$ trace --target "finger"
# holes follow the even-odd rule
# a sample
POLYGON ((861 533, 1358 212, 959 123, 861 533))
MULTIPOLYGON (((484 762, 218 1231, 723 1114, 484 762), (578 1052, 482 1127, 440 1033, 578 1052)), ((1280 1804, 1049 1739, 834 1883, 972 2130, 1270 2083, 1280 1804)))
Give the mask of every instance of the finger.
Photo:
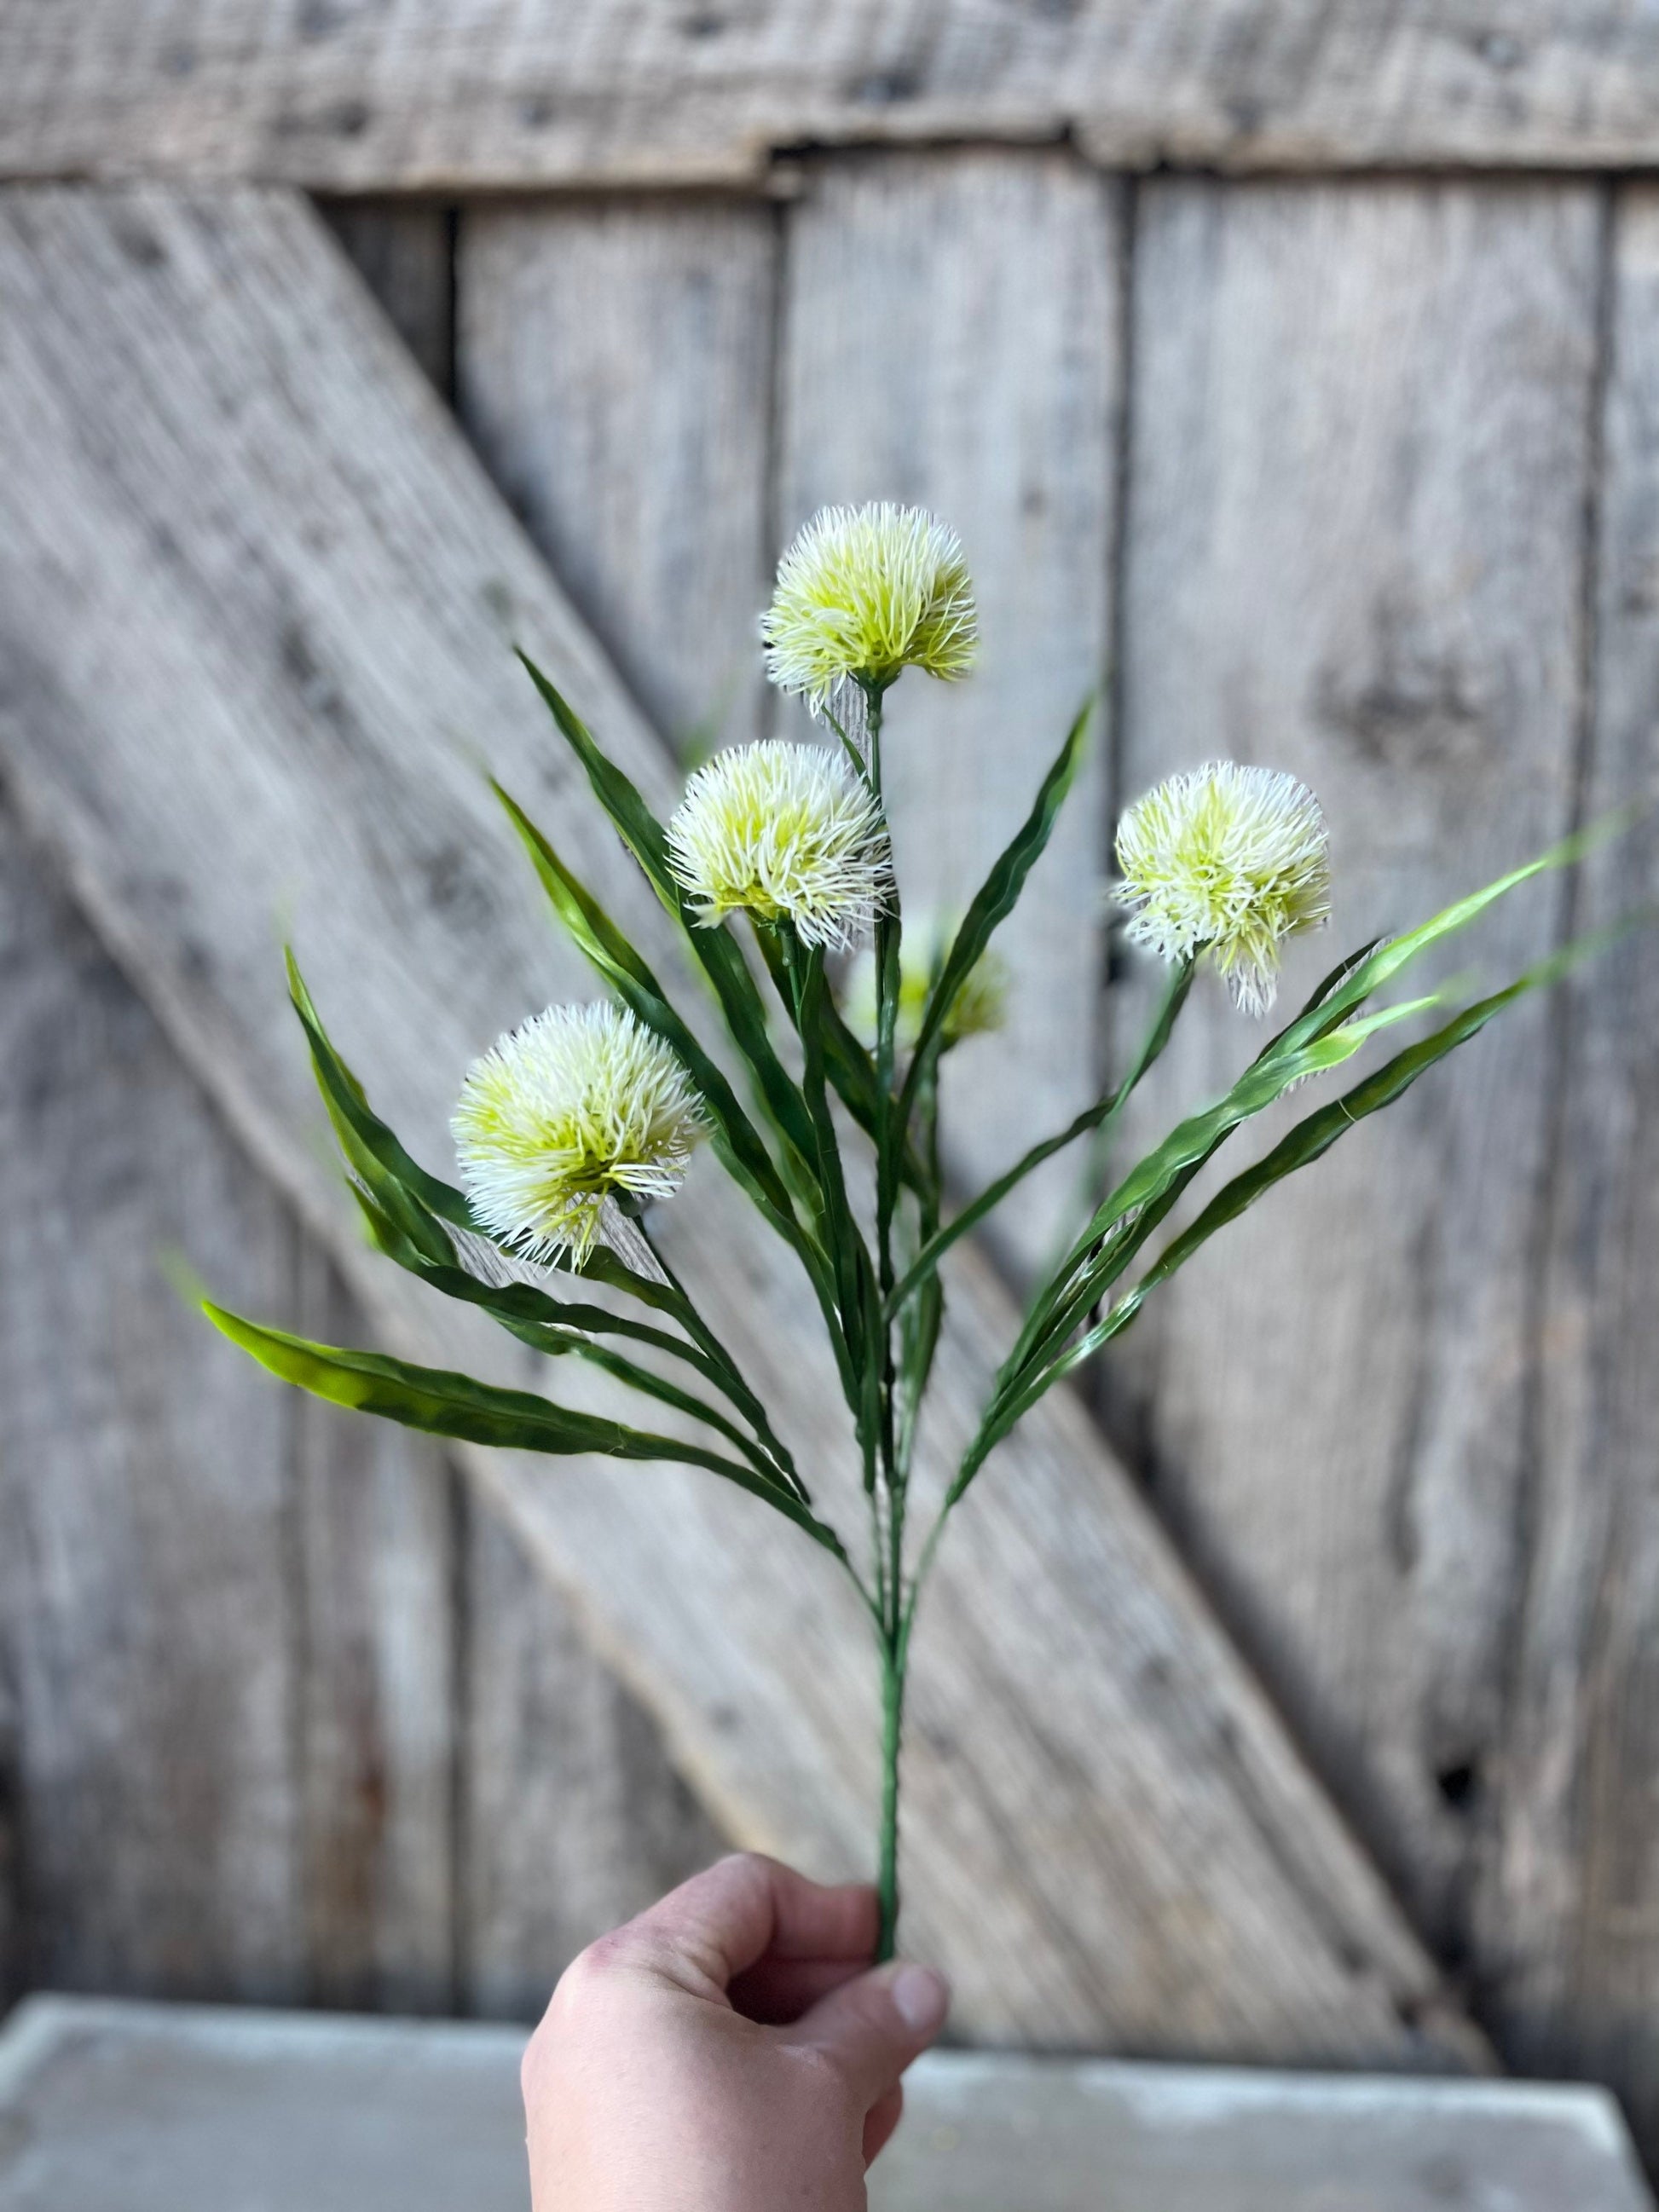
POLYGON ((785 1960, 769 1954, 732 1980, 728 1993, 733 2008, 748 2019, 767 2025, 791 2024, 828 1994, 866 1970, 865 1960, 785 1960))
POLYGON ((902 2116, 904 2096, 902 2083, 898 2083, 877 2101, 867 2114, 864 2122, 862 2154, 867 2170, 892 2136, 902 2116))
POLYGON ((690 1982, 699 1981, 721 1990, 768 1953, 783 1958, 866 1960, 874 1949, 877 1918, 874 1892, 865 1887, 824 1887, 761 1854, 737 1854, 693 1877, 617 1934, 612 1945, 624 1955, 644 1955, 690 1982))
POLYGON ((907 2065, 934 2040, 943 2026, 950 2000, 945 1978, 931 1968, 904 1960, 860 1976, 822 2000, 788 2033, 789 2039, 814 2046, 836 2062, 866 2112, 896 2085, 907 2065))

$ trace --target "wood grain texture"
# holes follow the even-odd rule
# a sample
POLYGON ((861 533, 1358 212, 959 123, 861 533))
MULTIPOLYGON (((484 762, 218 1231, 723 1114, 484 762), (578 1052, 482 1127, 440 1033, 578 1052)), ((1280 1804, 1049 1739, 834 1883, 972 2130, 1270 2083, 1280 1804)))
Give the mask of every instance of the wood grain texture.
POLYGON ((292 1293, 295 1235, 287 1212, 206 1107, 149 1014, 27 852, 10 809, 0 814, 0 1623, 15 1702, 15 1812, 22 1843, 20 1983, 270 1998, 304 1993, 287 1559, 286 1480, 292 1413, 216 1361, 157 1268, 161 1253, 185 1245, 241 1295, 282 1310, 292 1293))
MULTIPOLYGON (((961 532, 981 610, 981 661, 970 681, 950 687, 913 676, 891 696, 884 763, 898 863, 912 916, 960 915, 1020 820, 1081 704, 1104 680, 1114 527, 1113 433, 1120 386, 1120 205, 1114 189, 1066 155, 974 152, 836 161, 790 215, 781 391, 779 538, 824 504, 886 497, 930 507, 961 532)), ((997 938, 1012 982, 1005 1030, 965 1045, 946 1071, 942 1110, 947 1161, 964 1190, 978 1188, 1098 1095, 1105 746, 1097 724, 1094 747, 1018 908, 997 938)), ((1067 1155, 989 1223, 992 1243, 1018 1274, 1036 1270, 1079 1200, 1080 1162, 1067 1155)), ((780 726, 801 735, 805 712, 790 704, 780 726)))
POLYGON ((519 1540, 486 1509, 470 1512, 465 1591, 467 1772, 461 1838, 464 2008, 483 2016, 536 2019, 561 1970, 586 1944, 721 1854, 725 1841, 665 1763, 655 1723, 588 1649, 564 1600, 530 1564, 519 1540))
MULTIPOLYGON (((1590 468, 1598 241, 1595 195, 1583 186, 1211 186, 1181 182, 1146 188, 1135 248, 1135 371, 1122 701, 1124 795, 1218 754, 1293 769, 1318 791, 1332 823, 1338 905, 1333 936, 1305 944, 1286 977, 1290 1006, 1344 948, 1427 914, 1561 835, 1574 806, 1581 651, 1582 520, 1590 468)), ((1530 1294, 1546 1163, 1549 1018, 1534 1004, 1261 1206, 1170 1286, 1105 1374, 1108 1418, 1145 1451, 1160 1507, 1340 1795, 1448 1956, 1466 1948, 1482 1798, 1502 1753, 1506 1638, 1528 1542, 1530 1294)), ((1219 1091, 1259 1036, 1207 987, 1148 1091, 1158 1107, 1219 1091)), ((1508 906, 1445 965, 1505 977, 1552 944, 1562 915, 1559 881, 1508 906)), ((1146 981, 1125 994, 1120 1051, 1134 1031, 1146 981)))
MULTIPOLYGON (((0 222, 0 280, 17 303, 0 355, 0 443, 22 522, 0 545, 0 741, 31 820, 50 835, 82 901, 252 1149, 303 1207, 392 1341, 466 1358, 469 1347, 346 1229, 273 953, 276 916, 290 918, 320 1004, 415 1147, 441 1159, 443 1118, 467 1054, 547 996, 588 988, 537 912, 477 771, 481 752, 562 838, 614 911, 665 964, 660 913, 588 808, 505 648, 509 632, 544 659, 660 803, 663 757, 416 374, 383 332, 313 216, 282 194, 14 192, 0 222)), ((1480 2055, 1384 1889, 1328 1808, 1078 1406, 1056 1397, 1002 1455, 947 1547, 921 1638, 910 1774, 912 1938, 952 1968, 967 2033, 1392 2062, 1480 2055)), ((469 1462, 581 1603, 591 1631, 652 1695, 699 1788, 738 1832, 822 1868, 864 1864, 873 1784, 873 1665, 848 1595, 829 1567, 741 1497, 679 1471, 520 1464, 478 1454, 469 1462)), ((711 1171, 693 1178, 668 1215, 678 1250, 814 1468, 833 1455, 801 1290, 711 1171)), ((931 1480, 970 1416, 1009 1309, 978 1261, 964 1258, 941 1370, 931 1480)))
MULTIPOLYGON (((1528 1516, 1529 1547, 1512 1643, 1508 1729, 1478 1903, 1484 2003, 1521 2064, 1592 2075, 1617 2087, 1650 2158, 1659 2152, 1659 1378, 1655 1376, 1655 1250, 1659 1248, 1659 1047, 1651 933, 1616 949, 1574 986, 1561 1037, 1565 1058, 1540 1336, 1539 1435, 1528 1516)), ((1659 199, 1644 189, 1620 196, 1616 226, 1598 565, 1595 713, 1583 802, 1589 820, 1632 802, 1650 810, 1659 783, 1659 199)), ((1577 921, 1595 927, 1651 906, 1659 855, 1650 817, 1587 864, 1577 921)))
POLYGON ((454 355, 453 212, 427 200, 356 198, 326 202, 319 210, 396 331, 435 389, 447 398, 453 396, 454 355))
POLYGON ((769 585, 767 499, 777 228, 770 212, 737 202, 628 200, 614 204, 468 209, 459 239, 459 408, 469 434, 580 611, 670 744, 705 748, 757 736, 763 704, 754 626, 769 585))
MULTIPOLYGON (((534 2018, 562 1968, 588 1942, 718 1855, 723 1841, 669 1762, 652 1718, 583 1641, 570 1608, 487 1510, 476 1510, 447 1476, 442 1503, 451 1542, 444 1556, 450 1580, 441 1611, 448 1635, 426 1655, 449 1668, 430 1711, 447 1716, 454 1741, 447 1913, 413 1925, 391 1955, 403 1972, 418 1972, 441 1929, 447 1938, 452 2002, 468 2012, 534 2018)), ((444 397, 453 396, 455 222, 447 211, 426 204, 343 202, 324 210, 325 219, 428 379, 444 397)), ((386 1519, 410 1509, 384 1482, 366 1510, 361 1490, 399 1456, 418 1490, 432 1472, 415 1440, 379 1425, 347 1422, 360 1465, 346 1472, 356 1490, 333 1493, 349 1521, 335 1559, 372 1586, 387 1573, 386 1519)), ((350 1820, 350 1775, 330 1774, 313 1793, 324 1819, 331 1802, 350 1820)), ((681 542, 685 562, 657 578, 678 614, 686 605, 690 546, 681 542)), ((353 1313, 333 1313, 313 1333, 340 1341, 362 1337, 365 1324, 353 1313)), ((347 1913, 341 1931, 347 1946, 364 1941, 363 1924, 347 1913)), ((336 1445, 343 1442, 325 1408, 313 1408, 336 1445)), ((687 309, 695 327, 700 303, 696 285, 687 309)), ((581 326, 560 334, 580 343, 581 326)))
POLYGON ((875 11, 852 0, 756 0, 741 7, 655 0, 624 9, 595 0, 541 13, 483 0, 405 0, 395 9, 269 0, 10 0, 0 33, 0 167, 16 176, 250 178, 341 190, 492 188, 576 183, 756 183, 774 147, 970 138, 1075 142, 1104 162, 1317 167, 1417 163, 1644 164, 1654 158, 1659 31, 1649 13, 1607 0, 1512 0, 1501 10, 1433 0, 1384 9, 1366 0, 1082 0, 1019 11, 985 0, 901 0, 875 11))
MULTIPOLYGON (((300 1861, 309 1998, 355 2010, 448 2011, 458 1997, 454 1817, 462 1718, 458 1711, 452 1473, 440 1452, 424 1440, 307 1400, 292 1407, 292 1598, 300 1861)), ((311 1238, 299 1247, 293 1327, 327 1342, 362 1337, 362 1314, 311 1238)))

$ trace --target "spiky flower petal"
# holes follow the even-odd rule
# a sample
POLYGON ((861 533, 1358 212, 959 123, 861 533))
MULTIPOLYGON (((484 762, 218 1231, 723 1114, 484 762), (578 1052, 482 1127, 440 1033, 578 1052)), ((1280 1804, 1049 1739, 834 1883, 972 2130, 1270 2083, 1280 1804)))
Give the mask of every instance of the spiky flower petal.
POLYGON ((761 624, 768 676, 784 691, 805 694, 817 713, 838 685, 850 679, 869 687, 885 687, 910 665, 943 679, 960 678, 971 667, 977 647, 976 612, 963 550, 956 533, 923 509, 886 503, 823 508, 799 532, 780 562, 773 601, 761 624))
MULTIPOLYGON (((942 968, 956 932, 951 917, 907 915, 900 951, 900 985, 895 1038, 901 1050, 912 1049, 920 1033, 927 997, 942 968)), ((1000 1029, 1006 1015, 1008 985, 1007 967, 995 950, 988 950, 965 977, 942 1024, 942 1042, 946 1048, 965 1037, 1000 1029)), ((841 993, 845 1018, 862 1041, 874 1046, 877 1024, 874 954, 867 949, 860 953, 848 969, 841 993)))
POLYGON ((820 745, 769 740, 720 753, 694 775, 666 830, 670 865, 702 926, 714 926, 729 912, 744 908, 768 924, 787 917, 805 944, 846 950, 867 933, 891 893, 890 848, 880 806, 843 755, 820 745))
POLYGON ((1279 947, 1286 939, 1323 924, 1329 914, 1330 872, 1328 831, 1314 794, 1291 775, 1224 760, 1169 779, 1128 808, 1119 824, 1115 851, 1122 879, 1113 896, 1132 913, 1127 935, 1170 961, 1206 951, 1230 985, 1237 1005, 1253 1014, 1266 1012, 1276 995, 1279 947))
POLYGON ((605 1200, 621 1193, 641 1198, 668 1196, 681 1182, 702 1127, 697 1099, 674 1052, 624 1009, 603 1003, 552 1006, 502 1037, 469 1069, 452 1123, 467 1197, 481 1223, 525 1256, 544 1265, 585 1258, 599 1236, 605 1200))

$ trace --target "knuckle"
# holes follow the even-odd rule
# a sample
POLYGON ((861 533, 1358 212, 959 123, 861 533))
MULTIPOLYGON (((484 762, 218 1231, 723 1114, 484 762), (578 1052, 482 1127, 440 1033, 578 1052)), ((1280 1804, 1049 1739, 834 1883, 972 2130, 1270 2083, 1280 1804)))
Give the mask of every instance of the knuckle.
POLYGON ((618 1960, 620 1947, 614 1934, 600 1937, 575 1956, 565 1968, 555 1987, 548 2014, 568 2015, 586 2009, 610 1981, 618 1960))
POLYGON ((845 2057, 836 2047, 811 2045, 793 2045, 791 2056, 796 2069, 796 2081, 810 2101, 819 2102, 825 2099, 842 2100, 852 2090, 852 2068, 845 2057))

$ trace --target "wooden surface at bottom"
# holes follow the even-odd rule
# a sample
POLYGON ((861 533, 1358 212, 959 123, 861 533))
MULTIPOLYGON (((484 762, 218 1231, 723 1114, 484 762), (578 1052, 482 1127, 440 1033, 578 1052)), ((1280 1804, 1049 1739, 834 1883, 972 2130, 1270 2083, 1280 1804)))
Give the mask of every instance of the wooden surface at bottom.
MULTIPOLYGON (((22 2005, 0 2035, 0 2212, 526 2212, 518 2075, 522 2030, 46 1996, 22 2005)), ((871 2177, 872 2212, 1653 2212, 1614 2103, 1602 2090, 1498 2082, 1328 2076, 945 2052, 921 2061, 910 2075, 905 2125, 871 2177)))

